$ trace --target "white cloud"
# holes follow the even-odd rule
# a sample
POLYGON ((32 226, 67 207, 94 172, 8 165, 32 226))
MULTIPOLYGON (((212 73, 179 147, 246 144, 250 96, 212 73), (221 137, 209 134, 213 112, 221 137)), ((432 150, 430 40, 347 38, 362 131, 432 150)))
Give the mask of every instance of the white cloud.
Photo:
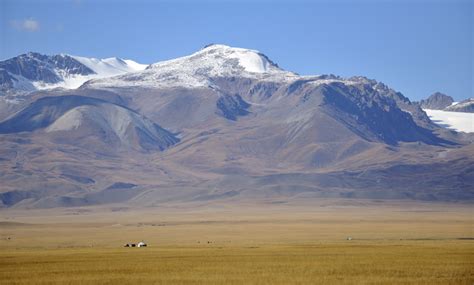
POLYGON ((32 18, 27 18, 29 19, 19 20, 15 20, 11 21, 11 26, 16 29, 25 31, 34 32, 39 31, 40 27, 40 25, 39 21, 35 20, 32 18))

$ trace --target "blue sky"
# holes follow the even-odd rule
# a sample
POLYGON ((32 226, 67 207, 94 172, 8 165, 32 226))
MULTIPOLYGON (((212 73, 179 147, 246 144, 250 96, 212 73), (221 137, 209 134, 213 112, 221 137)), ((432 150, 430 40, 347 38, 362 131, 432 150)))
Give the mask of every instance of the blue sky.
POLYGON ((80 0, 48 1, 0 0, 0 60, 30 51, 51 54, 64 53, 99 58, 115 56, 133 59, 142 63, 150 63, 189 54, 209 43, 217 43, 260 50, 283 68, 302 74, 325 74, 330 73, 344 76, 363 75, 383 82, 414 100, 425 97, 436 91, 444 92, 458 100, 474 96, 473 52, 474 46, 473 25, 474 1, 462 0, 411 1, 407 0, 391 1, 387 0, 375 1, 225 1, 97 1, 80 0))

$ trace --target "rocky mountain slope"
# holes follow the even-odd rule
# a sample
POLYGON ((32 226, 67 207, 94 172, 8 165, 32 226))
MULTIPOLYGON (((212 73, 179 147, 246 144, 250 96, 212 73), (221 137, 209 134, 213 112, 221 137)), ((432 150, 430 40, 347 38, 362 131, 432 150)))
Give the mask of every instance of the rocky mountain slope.
POLYGON ((448 130, 433 123, 423 110, 400 93, 379 82, 362 77, 344 78, 332 75, 302 76, 282 69, 263 54, 257 51, 218 45, 210 45, 189 56, 153 64, 141 71, 87 81, 79 89, 33 92, 3 111, 4 121, 0 124, 1 200, 5 207, 42 207, 77 206, 113 203, 147 206, 189 202, 205 203, 250 201, 263 203, 326 197, 381 199, 419 199, 433 201, 472 201, 474 197, 474 160, 473 135, 448 130))
POLYGON ((422 109, 439 110, 443 110, 448 107, 452 105, 454 101, 452 97, 445 94, 439 92, 435 92, 435 93, 431 95, 426 99, 420 100, 419 104, 422 109))

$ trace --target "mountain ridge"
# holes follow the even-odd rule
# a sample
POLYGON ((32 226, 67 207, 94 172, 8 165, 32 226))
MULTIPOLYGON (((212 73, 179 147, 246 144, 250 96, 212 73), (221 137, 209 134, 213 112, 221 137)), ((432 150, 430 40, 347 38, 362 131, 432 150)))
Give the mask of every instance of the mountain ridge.
POLYGON ((142 71, 88 81, 79 88, 70 90, 45 90, 31 93, 5 112, 9 118, 0 123, 0 130, 10 130, 0 134, 1 187, 0 198, 5 207, 50 207, 124 203, 147 206, 196 201, 212 203, 246 200, 263 201, 279 201, 301 197, 319 198, 414 199, 433 201, 474 201, 474 175, 474 137, 470 134, 451 131, 435 124, 420 107, 395 90, 378 81, 359 76, 344 78, 333 75, 303 76, 282 70, 259 52, 217 45, 213 45, 186 57, 151 65, 142 71), (83 100, 94 102, 65 108, 78 95, 83 100), (251 53, 250 72, 238 56, 251 53), (158 134, 147 126, 155 124, 167 132, 158 134), (136 185, 126 189, 110 189, 109 185, 136 185), (40 100, 49 100, 46 108, 38 108, 40 100), (127 127, 114 126, 123 117, 127 127), (52 114, 57 114, 46 123, 43 119, 52 114), (120 130, 126 130, 126 136, 120 136, 120 130), (29 130, 36 122, 40 127, 29 130))

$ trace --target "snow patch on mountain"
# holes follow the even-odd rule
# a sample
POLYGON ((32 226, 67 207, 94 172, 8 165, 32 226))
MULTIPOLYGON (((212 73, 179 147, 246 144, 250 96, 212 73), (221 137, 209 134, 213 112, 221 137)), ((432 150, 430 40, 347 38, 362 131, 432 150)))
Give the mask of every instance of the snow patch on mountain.
POLYGON ((143 70, 149 65, 140 64, 131 60, 124 60, 116 57, 108 58, 104 59, 90 58, 75 56, 70 56, 75 59, 92 70, 98 75, 105 77, 143 70))
POLYGON ((474 113, 451 112, 439 110, 424 109, 424 110, 433 122, 442 127, 443 127, 460 132, 474 133, 474 113))
POLYGON ((134 71, 138 71, 146 69, 149 65, 147 64, 141 64, 129 59, 125 59, 123 60, 127 65, 128 67, 134 71))
POLYGON ((267 59, 259 54, 257 51, 241 49, 237 48, 230 54, 230 58, 234 58, 238 60, 240 66, 244 68, 244 70, 248 72, 259 73, 263 73, 269 70, 271 65, 267 59))

